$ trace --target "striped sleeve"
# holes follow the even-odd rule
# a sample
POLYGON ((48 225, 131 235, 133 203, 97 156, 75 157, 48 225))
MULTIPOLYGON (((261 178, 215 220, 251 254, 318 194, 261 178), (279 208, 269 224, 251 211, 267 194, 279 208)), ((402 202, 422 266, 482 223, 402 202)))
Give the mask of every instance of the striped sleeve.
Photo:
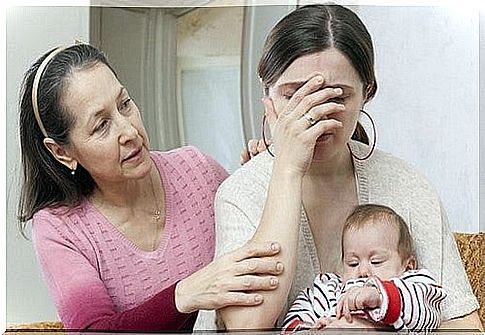
POLYGON ((312 327, 318 319, 329 316, 331 312, 335 310, 337 293, 340 289, 341 285, 341 281, 340 277, 332 273, 326 273, 324 274, 319 274, 315 279, 311 288, 304 289, 297 297, 287 313, 282 326, 282 332, 286 333, 304 328, 308 329, 312 327))
POLYGON ((443 300, 446 298, 446 292, 434 279, 428 270, 423 269, 419 270, 406 271, 402 276, 386 281, 382 281, 375 277, 369 279, 370 283, 376 285, 380 292, 382 297, 382 304, 381 308, 369 311, 369 316, 376 322, 382 322, 392 325, 397 331, 406 330, 418 332, 429 332, 435 329, 440 325, 441 319, 441 308, 443 300))

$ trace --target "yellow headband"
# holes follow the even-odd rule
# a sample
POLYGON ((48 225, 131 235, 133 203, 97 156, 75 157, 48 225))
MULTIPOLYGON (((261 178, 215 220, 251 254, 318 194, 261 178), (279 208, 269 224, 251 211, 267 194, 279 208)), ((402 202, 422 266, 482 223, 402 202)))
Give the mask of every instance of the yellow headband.
POLYGON ((40 116, 37 100, 38 90, 39 83, 42 75, 49 62, 58 54, 63 51, 77 44, 79 44, 78 43, 69 45, 60 47, 51 52, 43 61, 37 70, 34 78, 32 92, 32 104, 35 117, 39 126, 45 138, 49 137, 46 131, 40 116))

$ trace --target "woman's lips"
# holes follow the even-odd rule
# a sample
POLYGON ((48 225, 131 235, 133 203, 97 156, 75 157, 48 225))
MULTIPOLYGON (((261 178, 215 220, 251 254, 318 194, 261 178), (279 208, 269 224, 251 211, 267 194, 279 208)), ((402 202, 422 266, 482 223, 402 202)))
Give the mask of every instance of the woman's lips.
POLYGON ((140 148, 130 153, 122 162, 134 162, 141 158, 142 149, 140 146, 140 148))

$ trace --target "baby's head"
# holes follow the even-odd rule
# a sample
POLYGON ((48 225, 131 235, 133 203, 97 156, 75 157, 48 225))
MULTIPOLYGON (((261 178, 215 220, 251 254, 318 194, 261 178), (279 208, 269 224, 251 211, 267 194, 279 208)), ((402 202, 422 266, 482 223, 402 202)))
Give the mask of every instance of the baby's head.
POLYGON ((407 225, 399 215, 391 209, 385 206, 369 204, 358 206, 350 215, 345 222, 342 234, 342 242, 343 280, 353 279, 361 277, 376 276, 383 280, 400 275, 407 270, 416 269, 417 264, 412 245, 412 240, 407 225))

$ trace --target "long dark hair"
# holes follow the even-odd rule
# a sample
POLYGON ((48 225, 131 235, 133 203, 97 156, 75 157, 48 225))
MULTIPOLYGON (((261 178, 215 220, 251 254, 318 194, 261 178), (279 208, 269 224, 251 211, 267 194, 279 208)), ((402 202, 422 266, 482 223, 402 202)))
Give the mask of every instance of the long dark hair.
MULTIPOLYGON (((374 98, 377 88, 377 84, 374 69, 374 55, 372 39, 366 27, 355 13, 345 7, 331 4, 333 5, 306 5, 295 10, 282 19, 273 27, 266 40, 258 67, 258 73, 263 85, 266 95, 270 86, 274 84, 283 73, 297 58, 333 47, 343 53, 349 60, 359 75, 363 83, 366 102, 374 98)), ((353 139, 369 144, 368 136, 361 124, 358 122, 352 138, 353 139)))
MULTIPOLYGON (((74 176, 70 170, 56 160, 43 143, 45 137, 36 120, 34 113, 32 99, 33 82, 37 71, 42 63, 56 48, 42 55, 25 73, 20 92, 20 137, 23 177, 18 212, 21 233, 25 236, 25 224, 39 210, 48 206, 64 205, 71 206, 75 205, 84 197, 92 193, 96 186, 92 176, 79 164, 74 176)), ((71 142, 69 135, 75 120, 63 104, 64 94, 71 76, 74 71, 86 69, 99 64, 105 64, 115 73, 102 52, 94 47, 87 44, 76 44, 62 51, 49 61, 40 78, 37 93, 37 103, 40 117, 48 136, 60 145, 67 145, 71 142)))

